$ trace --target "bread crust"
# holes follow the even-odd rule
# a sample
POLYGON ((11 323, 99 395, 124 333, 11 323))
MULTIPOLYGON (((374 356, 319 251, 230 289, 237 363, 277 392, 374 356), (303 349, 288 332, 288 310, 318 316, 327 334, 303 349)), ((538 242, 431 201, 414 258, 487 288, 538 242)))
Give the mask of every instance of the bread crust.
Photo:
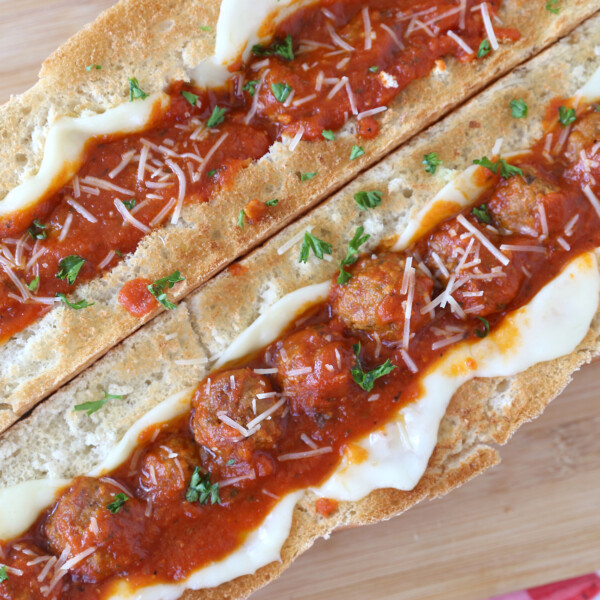
MULTIPOLYGON (((171 394, 203 378, 210 366, 181 367, 173 361, 182 358, 203 358, 219 353, 274 300, 301 286, 330 278, 356 227, 362 225, 372 236, 371 247, 388 234, 401 231, 409 219, 443 186, 454 170, 465 169, 475 158, 489 152, 498 137, 504 137, 503 153, 527 147, 542 133, 541 121, 550 98, 573 95, 600 65, 594 48, 600 44, 600 14, 580 26, 575 32, 503 79, 400 149, 240 262, 240 268, 222 273, 184 300, 176 311, 158 317, 45 402, 0 438, 0 485, 6 486, 28 479, 44 477, 69 477, 91 469, 139 416, 171 394), (312 259, 306 264, 298 263, 298 245, 281 255, 276 252, 286 241, 310 225, 317 236, 334 243, 334 263, 312 259), (89 400, 103 388, 119 394, 126 388, 125 401, 110 403, 90 417, 72 411, 72 405, 89 400), (362 188, 384 190, 383 204, 374 211, 358 211, 351 197, 362 188), (424 172, 421 163, 423 153, 437 151, 445 166, 432 176, 424 172), (516 97, 525 99, 529 107, 529 119, 510 119, 509 101, 516 97), (40 444, 28 444, 33 431, 40 444)), ((245 597, 274 578, 317 539, 342 526, 365 524, 391 518, 426 498, 440 497, 498 462, 499 458, 495 445, 505 443, 520 425, 539 415, 548 403, 565 388, 574 371, 600 353, 600 316, 598 312, 585 339, 572 354, 532 367, 517 376, 471 380, 455 394, 438 431, 438 441, 423 478, 413 491, 377 490, 359 502, 344 502, 332 516, 323 518, 314 511, 314 498, 309 494, 296 505, 292 529, 282 551, 282 561, 213 589, 185 593, 184 598, 195 600, 219 600, 245 597)))
MULTIPOLYGON (((347 160, 354 137, 351 123, 335 144, 301 142, 293 154, 277 142, 269 154, 240 173, 233 188, 219 194, 208 204, 185 207, 180 223, 153 232, 143 240, 136 252, 107 274, 79 288, 74 296, 96 303, 84 311, 72 311, 62 305, 0 347, 0 431, 4 430, 42 399, 102 356, 105 352, 159 313, 158 309, 141 320, 128 314, 115 300, 124 282, 140 275, 153 280, 179 269, 187 279, 177 290, 175 298, 182 298, 237 258, 256 247, 367 168, 488 84, 565 34, 600 8, 600 0, 575 0, 562 7, 558 16, 546 11, 541 4, 517 0, 506 0, 501 15, 505 27, 518 27, 523 39, 504 46, 484 60, 465 65, 451 59, 446 70, 410 85, 381 119, 382 131, 375 140, 360 142, 367 153, 356 161, 347 160), (263 222, 241 231, 233 224, 250 197, 278 197, 281 201, 263 222), (297 173, 318 170, 320 175, 309 182, 300 182, 297 173), (49 353, 47 348, 60 348, 60 352, 49 353)), ((97 114, 126 100, 128 75, 137 77, 146 92, 161 90, 167 80, 186 79, 186 69, 212 53, 219 0, 122 0, 62 46, 43 65, 37 85, 0 107, 0 133, 4 140, 0 153, 0 197, 39 167, 47 128, 58 115, 97 114), (87 64, 103 64, 103 70, 85 71, 87 64), (202 31, 201 25, 211 25, 213 32, 202 31)))

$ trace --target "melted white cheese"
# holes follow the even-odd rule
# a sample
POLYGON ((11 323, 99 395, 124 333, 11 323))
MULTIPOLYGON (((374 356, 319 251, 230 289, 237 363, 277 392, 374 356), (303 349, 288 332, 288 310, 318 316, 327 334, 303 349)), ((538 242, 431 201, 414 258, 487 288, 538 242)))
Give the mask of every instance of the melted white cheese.
POLYGON ((82 163, 84 146, 89 139, 96 136, 120 133, 132 133, 144 129, 156 104, 165 109, 169 101, 168 94, 156 93, 145 98, 124 104, 97 115, 77 118, 61 117, 50 127, 45 144, 42 163, 37 174, 26 179, 18 186, 9 192, 0 203, 0 217, 35 205, 52 186, 61 187, 76 174, 82 163))

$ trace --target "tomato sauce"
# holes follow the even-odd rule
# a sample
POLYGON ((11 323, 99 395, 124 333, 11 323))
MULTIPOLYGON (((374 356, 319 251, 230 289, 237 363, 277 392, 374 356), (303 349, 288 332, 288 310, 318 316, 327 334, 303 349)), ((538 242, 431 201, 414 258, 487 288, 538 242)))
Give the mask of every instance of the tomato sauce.
MULTIPOLYGON (((88 143, 85 162, 76 177, 25 215, 16 215, 0 223, 0 267, 0 343, 15 335, 52 308, 59 293, 69 295, 77 286, 114 267, 125 254, 132 253, 148 231, 160 226, 180 210, 179 197, 183 193, 185 203, 208 202, 215 192, 230 187, 238 171, 266 154, 274 141, 300 134, 305 141, 322 140, 323 130, 336 130, 358 115, 358 137, 374 138, 380 129, 377 120, 367 112, 386 107, 410 82, 426 76, 442 56, 452 55, 463 61, 473 59, 445 33, 452 28, 474 50, 486 35, 480 12, 471 10, 476 0, 467 0, 463 28, 457 0, 375 0, 369 3, 370 44, 366 44, 364 3, 356 0, 329 0, 297 11, 277 27, 274 45, 259 50, 246 65, 239 63, 224 87, 200 91, 180 82, 170 85, 170 105, 164 114, 155 115, 145 132, 128 135, 101 136, 88 143), (60 261, 69 256, 78 256, 86 260, 72 285, 56 277, 60 261), (115 199, 119 200, 137 224, 117 210, 115 199), (414 13, 422 14, 418 24, 409 16, 414 13), (26 232, 36 222, 44 229, 26 232), (25 289, 39 278, 33 290, 25 289)), ((515 39, 515 32, 495 28, 499 39, 515 39)), ((498 11, 500 0, 487 2, 492 16, 498 11)))
MULTIPOLYGON (((254 355, 213 373, 196 387, 190 414, 146 430, 133 454, 106 479, 78 478, 23 537, 4 546, 7 566, 24 570, 0 585, 0 598, 17 598, 19 591, 36 584, 42 566, 24 567, 20 548, 60 555, 66 538, 76 545, 71 554, 93 547, 93 554, 72 569, 53 593, 63 598, 93 599, 106 597, 115 579, 125 577, 133 586, 181 580, 193 571, 234 551, 263 520, 279 499, 292 491, 320 485, 330 476, 345 454, 351 463, 364 461, 365 452, 356 442, 389 421, 401 407, 419 397, 420 376, 459 341, 486 337, 509 313, 524 305, 573 258, 600 245, 600 207, 592 201, 600 174, 600 164, 591 158, 599 151, 600 115, 590 107, 581 107, 567 139, 562 135, 563 125, 556 126, 532 150, 509 161, 513 172, 503 177, 484 167, 481 176, 493 177, 493 186, 474 206, 437 224, 402 253, 381 249, 348 267, 349 280, 332 286, 329 299, 300 315, 279 339, 254 355), (407 346, 402 340, 404 331, 393 329, 406 310, 397 297, 414 293, 413 308, 423 306, 420 320, 409 321, 407 346), (444 270, 439 263, 459 277, 451 291, 455 301, 442 306, 444 270), (110 546, 114 539, 136 539, 134 562, 126 549, 110 546), (113 513, 113 502, 121 490, 127 491, 127 500, 113 513), (494 246, 494 253, 480 242, 483 236, 494 246), (87 487, 89 501, 81 503, 81 490, 87 487), (407 290, 397 291, 407 273, 407 290), (367 382, 364 374, 377 371, 378 375, 367 382), (522 201, 535 193, 534 203, 522 201), (383 300, 380 289, 390 287, 383 300), (421 303, 433 298, 434 307, 421 303), (426 282, 434 281, 434 294, 426 282)), ((338 508, 337 501, 321 499, 314 510, 325 519, 338 508)), ((476 369, 472 359, 464 368, 476 369)))

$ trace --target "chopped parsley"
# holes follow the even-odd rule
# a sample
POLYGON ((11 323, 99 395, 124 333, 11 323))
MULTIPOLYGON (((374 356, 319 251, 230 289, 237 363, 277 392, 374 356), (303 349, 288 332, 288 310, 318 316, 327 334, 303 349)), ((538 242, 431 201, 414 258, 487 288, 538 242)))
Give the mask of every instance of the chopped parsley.
POLYGON ((78 310, 90 307, 94 305, 94 302, 90 303, 86 300, 82 300, 73 303, 69 301, 64 293, 56 293, 56 297, 60 298, 63 303, 64 303, 69 307, 75 310, 78 310))
POLYGON ((363 191, 357 192, 354 196, 354 200, 361 210, 366 210, 377 207, 381 204, 382 198, 382 192, 375 190, 371 191, 363 191))
POLYGON ((301 178, 300 176, 301 181, 307 181, 313 179, 317 174, 317 172, 307 172, 305 173, 301 173, 301 178))
POLYGON ((135 206, 136 204, 136 199, 134 198, 130 199, 132 200, 127 200, 123 201, 124 206, 129 210, 131 211, 135 206))
POLYGON ((500 171, 500 176, 504 178, 509 178, 516 175, 524 176, 521 169, 508 163, 505 159, 500 158, 495 162, 490 161, 485 155, 481 159, 475 159, 473 163, 484 167, 496 174, 500 171))
POLYGON ((358 259, 359 248, 370 238, 370 234, 363 235, 365 229, 361 226, 356 229, 354 236, 348 245, 348 249, 346 257, 340 262, 340 273, 336 282, 340 285, 344 285, 351 279, 352 275, 343 268, 345 267, 354 264, 358 259))
POLYGON ((210 117, 209 118, 206 124, 206 128, 212 128, 220 124, 224 121, 224 116, 226 109, 215 106, 210 117))
POLYGON ((73 285, 81 268, 86 261, 81 257, 77 255, 71 255, 62 259, 58 264, 59 270, 55 278, 66 280, 69 285, 73 285))
POLYGON ((98 411, 105 405, 107 401, 115 399, 123 400, 124 396, 122 395, 109 394, 109 393, 103 390, 104 398, 94 401, 87 402, 80 404, 74 406, 73 411, 86 411, 88 416, 98 411))
POLYGON ((237 221, 237 226, 244 230, 244 220, 247 216, 243 208, 239 213, 237 221))
POLYGON ((34 239, 45 239, 47 236, 46 230, 46 225, 42 224, 38 219, 34 219, 31 226, 27 230, 30 236, 34 239))
POLYGON ((353 145, 350 156, 350 160, 354 160, 365 154, 365 152, 363 148, 359 146, 355 145, 353 145))
POLYGON ((211 504, 221 504, 221 501, 219 493, 219 483, 210 484, 210 472, 203 476, 200 472, 199 467, 195 467, 186 495, 186 501, 191 503, 194 502, 198 502, 201 504, 207 504, 209 500, 211 504))
POLYGON ((491 216, 489 212, 487 204, 482 204, 478 207, 472 207, 471 214, 476 217, 479 222, 487 224, 491 224, 491 216))
POLYGON ((484 331, 482 331, 478 329, 475 330, 475 334, 480 338, 485 338, 488 334, 490 330, 490 328, 489 321, 482 317, 477 316, 476 318, 479 319, 482 323, 484 327, 484 331))
POLYGON ((181 276, 180 271, 175 271, 166 277, 156 280, 151 284, 146 287, 159 303, 160 303, 166 308, 171 310, 176 308, 177 306, 169 301, 165 292, 165 288, 170 289, 178 282, 183 281, 185 278, 181 276))
POLYGON ((226 464, 227 466, 231 466, 236 464, 236 461, 233 459, 229 459, 226 464))
POLYGON ((561 125, 565 127, 575 122, 576 118, 576 113, 574 108, 568 108, 564 106, 559 106, 559 121, 561 125))
POLYGON ((528 106, 524 100, 520 99, 514 99, 510 101, 511 115, 515 118, 526 118, 528 115, 528 106))
POLYGON ((308 260, 311 248, 316 257, 322 260, 324 255, 325 254, 332 255, 332 245, 314 236, 307 230, 304 235, 303 241, 299 257, 299 262, 306 263, 308 260))
POLYGON ((546 10, 556 15, 559 14, 560 10, 560 6, 556 6, 559 4, 559 0, 549 0, 546 4, 545 6, 546 10))
POLYGON ((114 501, 105 506, 112 514, 116 514, 125 504, 129 499, 127 495, 123 493, 117 493, 114 498, 114 501))
POLYGON ((266 47, 260 44, 257 44, 252 47, 252 53, 256 56, 278 56, 286 60, 290 61, 294 59, 293 44, 291 35, 288 34, 283 42, 273 42, 270 46, 266 47))
POLYGON ((99 70, 102 68, 101 65, 97 64, 90 64, 85 67, 86 71, 99 70))
POLYGON ((27 288, 31 291, 36 291, 39 285, 40 278, 38 274, 31 282, 26 285, 27 288))
POLYGON ((379 67, 375 65, 370 67, 369 68, 368 70, 372 73, 378 73, 379 69, 379 67))
POLYGON ((6 567, 4 565, 0 565, 0 583, 1 583, 8 580, 10 578, 9 577, 6 571, 6 567))
POLYGON ((207 172, 207 177, 210 178, 214 176, 218 171, 218 169, 213 169, 207 172))
POLYGON ((212 27, 204 25, 203 25, 198 28, 201 30, 207 32, 212 32, 212 27))
POLYGON ((137 99, 144 99, 148 97, 148 94, 143 91, 139 86, 139 82, 138 82, 137 78, 129 78, 129 101, 131 102, 137 99))
POLYGON ((286 83, 275 83, 270 86, 275 97, 280 103, 284 103, 290 94, 292 90, 291 86, 286 83))
POLYGON ((330 141, 334 141, 336 138, 332 130, 323 130, 322 133, 322 137, 330 141))
POLYGON ((381 365, 370 371, 364 372, 360 360, 361 342, 354 344, 353 348, 356 358, 357 364, 351 370, 351 374, 355 382, 364 390, 368 392, 373 389, 375 380, 390 373, 393 369, 397 368, 388 359, 381 365))
POLYGON ((279 200, 277 199, 273 199, 268 201, 267 202, 266 200, 265 205, 270 207, 275 206, 278 204, 279 200))
POLYGON ((431 152, 424 155, 422 163, 425 167, 425 171, 431 174, 435 174, 437 167, 442 164, 443 161, 438 157, 437 152, 431 152))
POLYGON ((483 39, 479 46, 477 53, 477 58, 481 58, 486 56, 491 50, 491 46, 489 41, 486 37, 486 39, 483 39))
POLYGON ((198 95, 188 91, 182 91, 181 94, 186 101, 191 105, 195 107, 197 103, 198 99, 198 95))
POLYGON ((241 88, 245 91, 248 91, 249 93, 252 97, 255 95, 256 91, 256 86, 258 85, 259 81, 255 80, 250 80, 241 88))

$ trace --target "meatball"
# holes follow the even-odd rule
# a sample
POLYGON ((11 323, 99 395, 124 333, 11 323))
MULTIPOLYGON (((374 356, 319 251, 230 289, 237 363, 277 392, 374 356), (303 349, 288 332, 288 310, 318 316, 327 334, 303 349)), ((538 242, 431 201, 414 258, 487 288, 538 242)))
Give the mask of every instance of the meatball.
MULTIPOLYGON (((525 275, 508 250, 502 253, 510 259, 509 265, 504 266, 485 248, 477 241, 471 243, 472 237, 461 238, 462 226, 454 219, 445 223, 426 240, 425 249, 423 253, 425 264, 432 270, 443 285, 447 285, 451 276, 455 274, 455 280, 460 286, 451 295, 466 312, 479 316, 485 316, 504 309, 518 294, 525 275), (462 263, 459 273, 457 269, 470 245, 469 255, 462 263), (470 278, 461 282, 462 277, 470 278)), ((499 237, 487 231, 486 236, 493 243, 498 244, 499 237)))
POLYGON ((69 559, 92 547, 97 548, 90 556, 73 566, 71 572, 82 578, 85 582, 98 582, 112 575, 125 572, 130 565, 137 564, 147 556, 144 547, 150 547, 153 534, 145 525, 145 504, 134 498, 129 498, 118 511, 113 513, 108 507, 123 490, 108 481, 85 477, 78 477, 60 499, 44 525, 44 529, 53 553, 60 555, 68 546, 70 550, 68 554, 69 559))
POLYGON ((495 190, 488 204, 488 209, 495 222, 498 226, 511 232, 533 237, 538 237, 543 233, 541 208, 547 216, 554 211, 554 205, 560 205, 556 200, 562 197, 560 189, 551 182, 538 168, 526 165, 523 169, 523 176, 514 176, 500 181, 495 190))
POLYGON ((197 449, 191 440, 172 434, 158 438, 147 452, 141 462, 138 488, 141 496, 151 500, 155 506, 179 500, 183 501, 193 472, 199 461, 197 449))
MULTIPOLYGON (((334 314, 338 316, 348 328, 378 334, 382 340, 392 342, 399 341, 403 336, 406 302, 409 292, 401 293, 405 270, 405 257, 394 253, 385 253, 376 258, 366 257, 359 260, 352 270, 352 277, 346 285, 335 285, 332 291, 332 306, 334 314)), ((422 315, 420 310, 430 302, 433 288, 433 279, 416 270, 411 319, 411 330, 416 330, 422 327, 430 318, 428 314, 422 315)))
POLYGON ((568 160, 573 163, 577 162, 580 158, 580 152, 591 146, 600 140, 600 113, 593 111, 581 117, 573 124, 572 129, 567 142, 567 148, 564 154, 568 160))
POLYGON ((209 378, 199 386, 193 399, 192 429, 197 443, 224 457, 229 456, 234 449, 249 453, 258 450, 271 448, 282 433, 281 427, 276 417, 281 416, 284 409, 282 405, 270 418, 263 420, 257 425, 258 429, 250 436, 244 437, 241 431, 226 423, 225 420, 232 420, 244 428, 257 416, 272 406, 278 400, 276 393, 265 397, 259 395, 274 393, 269 378, 257 374, 247 367, 223 372, 209 378))
POLYGON ((323 327, 311 326, 294 333, 275 343, 272 350, 273 362, 278 369, 278 381, 285 395, 289 395, 290 408, 295 415, 304 412, 311 414, 328 412, 335 405, 335 401, 348 396, 357 389, 352 379, 350 371, 356 361, 350 342, 328 331, 323 327))
POLYGON ((51 594, 45 596, 42 590, 52 580, 53 570, 48 574, 45 579, 40 582, 38 578, 46 564, 47 560, 40 560, 41 557, 51 558, 42 549, 30 543, 21 542, 9 550, 7 554, 0 559, 0 563, 12 569, 23 571, 21 576, 8 571, 8 579, 0 584, 0 600, 27 600, 45 597, 51 600, 59 598, 61 589, 60 585, 55 588, 51 594))

